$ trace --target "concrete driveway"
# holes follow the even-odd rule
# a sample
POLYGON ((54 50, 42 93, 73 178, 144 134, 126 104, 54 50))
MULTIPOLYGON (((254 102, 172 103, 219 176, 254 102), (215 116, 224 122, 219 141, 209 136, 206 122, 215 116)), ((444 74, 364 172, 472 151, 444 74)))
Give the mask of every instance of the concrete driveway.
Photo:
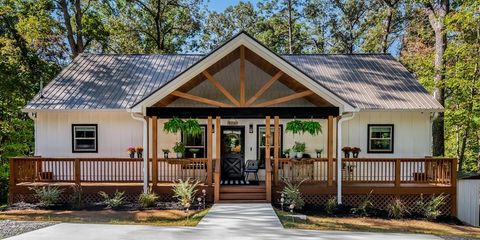
POLYGON ((167 240, 179 239, 198 240, 215 240, 246 239, 278 240, 282 239, 321 240, 334 239, 377 240, 387 240, 407 239, 411 240, 442 239, 435 236, 429 235, 386 233, 348 232, 326 231, 315 231, 291 229, 284 229, 272 208, 270 204, 216 204, 197 227, 161 227, 137 225, 80 224, 64 223, 9 238, 8 240, 119 240, 152 240, 156 239, 167 240))

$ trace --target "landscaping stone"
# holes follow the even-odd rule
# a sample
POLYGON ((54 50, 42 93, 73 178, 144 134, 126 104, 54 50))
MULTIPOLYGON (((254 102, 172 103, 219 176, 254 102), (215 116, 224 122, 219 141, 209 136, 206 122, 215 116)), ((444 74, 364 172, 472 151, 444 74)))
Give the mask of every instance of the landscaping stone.
POLYGON ((289 214, 291 215, 287 215, 287 217, 294 218, 302 220, 305 220, 303 221, 307 220, 307 216, 302 214, 289 214))
POLYGON ((2 239, 14 236, 28 232, 51 226, 56 224, 57 223, 48 222, 44 222, 24 221, 2 220, 0 220, 0 239, 2 239))

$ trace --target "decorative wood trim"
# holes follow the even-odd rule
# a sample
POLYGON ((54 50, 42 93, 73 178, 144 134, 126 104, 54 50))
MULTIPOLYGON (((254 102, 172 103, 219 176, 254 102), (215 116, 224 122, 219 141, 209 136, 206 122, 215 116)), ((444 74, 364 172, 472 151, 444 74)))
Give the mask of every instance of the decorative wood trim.
POLYGON ((154 115, 152 118, 152 183, 155 187, 156 186, 158 181, 158 118, 154 115))
POLYGON ((328 167, 328 171, 327 176, 328 182, 328 186, 332 186, 333 184, 333 116, 329 115, 331 116, 328 116, 327 131, 327 149, 328 167))
POLYGON ((326 119, 329 115, 338 116, 339 112, 339 107, 238 107, 232 108, 210 107, 147 107, 146 116, 157 116, 160 118, 170 118, 174 117, 185 118, 206 118, 209 116, 219 116, 223 118, 250 119, 264 119, 266 115, 274 116, 276 115, 282 118, 309 118, 326 119))
POLYGON ((213 161, 212 158, 213 154, 212 149, 213 140, 212 131, 212 122, 213 124, 212 118, 210 115, 207 119, 207 127, 206 131, 207 139, 207 185, 210 186, 212 185, 212 171, 213 167, 212 165, 213 161))
POLYGON ((247 106, 251 105, 273 85, 283 74, 283 72, 281 71, 279 71, 258 90, 245 104, 247 106))
POLYGON ((230 94, 230 92, 223 87, 207 70, 206 70, 202 72, 203 74, 216 88, 236 106, 240 106, 240 102, 234 97, 230 94))
POLYGON ((241 106, 245 106, 245 87, 246 83, 245 78, 245 48, 242 44, 242 46, 240 46, 240 104, 241 106))
POLYGON ((308 96, 313 94, 313 91, 309 90, 308 90, 293 94, 283 97, 275 99, 261 103, 254 105, 256 107, 265 107, 281 103, 290 101, 304 97, 308 96))
POLYGON ((271 184, 272 183, 271 178, 271 173, 272 173, 271 169, 270 150, 270 121, 270 116, 266 116, 265 125, 265 173, 266 171, 265 177, 266 197, 267 202, 271 203, 271 193, 272 189, 271 184))
POLYGON ((278 180, 279 174, 278 176, 279 160, 279 156, 280 142, 280 138, 279 120, 279 116, 274 116, 274 183, 276 187, 278 184, 278 180))
POLYGON ((232 105, 227 104, 213 100, 193 95, 178 91, 175 91, 171 93, 172 95, 183 98, 202 103, 214 106, 221 107, 232 107, 232 105))
POLYGON ((215 164, 214 195, 214 200, 217 204, 220 200, 220 188, 221 168, 221 119, 218 115, 216 118, 215 130, 216 138, 216 151, 215 164))

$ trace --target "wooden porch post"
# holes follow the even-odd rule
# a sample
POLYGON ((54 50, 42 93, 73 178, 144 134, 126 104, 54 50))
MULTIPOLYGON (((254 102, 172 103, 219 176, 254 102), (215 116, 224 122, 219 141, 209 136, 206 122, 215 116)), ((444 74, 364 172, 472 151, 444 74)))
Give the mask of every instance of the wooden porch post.
POLYGON ((153 116, 152 119, 152 184, 155 188, 157 186, 158 178, 158 138, 158 120, 157 116, 153 116))
POLYGON ((328 186, 332 186, 333 184, 333 116, 329 115, 328 118, 327 129, 328 127, 327 138, 327 149, 328 167, 327 177, 328 181, 328 186))
POLYGON ((221 119, 218 115, 216 118, 215 132, 216 136, 216 150, 215 169, 214 190, 214 201, 219 203, 220 199, 220 185, 221 171, 220 167, 221 159, 221 119))
POLYGON ((266 133, 265 140, 265 180, 266 194, 266 198, 267 202, 271 202, 271 170, 270 149, 270 139, 271 135, 270 130, 270 116, 266 116, 265 129, 265 135, 266 133))
POLYGON ((81 166, 80 159, 76 158, 74 163, 74 167, 75 179, 74 177, 75 183, 78 186, 82 185, 81 184, 81 166))
POLYGON ((207 136, 207 185, 210 186, 212 185, 212 168, 213 170, 212 162, 213 164, 212 158, 213 154, 212 149, 213 140, 212 142, 212 116, 208 116, 207 123, 207 130, 206 128, 207 134, 206 132, 207 136))
POLYGON ((451 214, 456 217, 457 215, 457 170, 458 160, 459 159, 455 158, 451 161, 451 184, 452 192, 453 192, 451 196, 452 202, 452 209, 451 214))
POLYGON ((278 181, 279 175, 278 176, 279 164, 279 150, 280 146, 279 127, 279 116, 274 116, 274 185, 276 186, 278 185, 278 181))

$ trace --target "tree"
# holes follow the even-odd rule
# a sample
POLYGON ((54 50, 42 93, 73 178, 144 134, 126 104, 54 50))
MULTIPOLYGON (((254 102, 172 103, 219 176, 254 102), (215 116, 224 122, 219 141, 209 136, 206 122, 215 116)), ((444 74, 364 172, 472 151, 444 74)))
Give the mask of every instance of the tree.
MULTIPOLYGON (((434 32, 435 40, 434 75, 434 81, 435 87, 433 93, 436 100, 445 107, 444 63, 444 53, 447 46, 447 41, 445 29, 445 20, 450 8, 450 4, 449 0, 436 0, 433 2, 424 2, 425 7, 429 20, 431 26, 434 32)), ((432 128, 433 142, 433 156, 442 156, 445 154, 444 119, 444 112, 437 112, 433 114, 433 124, 432 128)))
POLYGON ((329 30, 328 26, 329 20, 329 16, 325 13, 329 12, 330 8, 329 1, 321 0, 311 0, 313 1, 308 1, 304 7, 304 15, 307 22, 310 26, 311 30, 312 52, 317 53, 327 53, 327 42, 329 38, 329 30))

